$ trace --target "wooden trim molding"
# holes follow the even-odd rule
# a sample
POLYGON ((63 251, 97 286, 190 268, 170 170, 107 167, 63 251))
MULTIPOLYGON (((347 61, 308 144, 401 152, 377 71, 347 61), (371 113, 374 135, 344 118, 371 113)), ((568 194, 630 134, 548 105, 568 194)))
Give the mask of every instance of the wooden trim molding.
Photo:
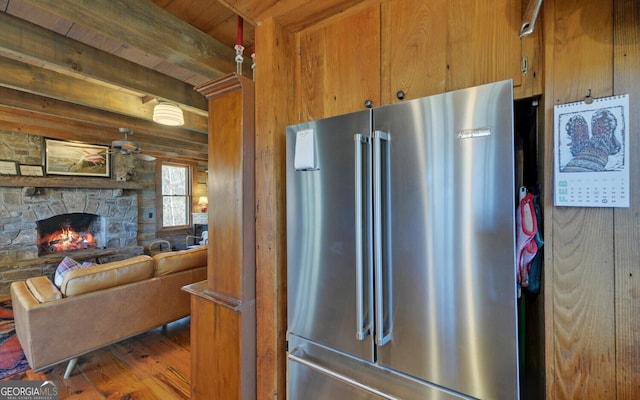
POLYGON ((216 80, 205 83, 194 88, 208 99, 216 97, 235 90, 241 89, 249 84, 253 87, 253 82, 240 75, 235 74, 231 74, 216 80))

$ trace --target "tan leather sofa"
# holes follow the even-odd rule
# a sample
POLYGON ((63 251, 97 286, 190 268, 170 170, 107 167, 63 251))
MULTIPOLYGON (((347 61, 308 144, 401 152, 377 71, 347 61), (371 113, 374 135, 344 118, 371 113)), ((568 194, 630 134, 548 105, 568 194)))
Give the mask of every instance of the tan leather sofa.
POLYGON ((69 360, 65 378, 70 376, 79 356, 124 339, 166 324, 190 314, 190 297, 181 287, 206 279, 207 245, 192 249, 157 254, 152 257, 144 255, 91 267, 71 270, 64 277, 59 290, 46 275, 12 283, 11 292, 16 332, 30 366, 36 371, 69 360))

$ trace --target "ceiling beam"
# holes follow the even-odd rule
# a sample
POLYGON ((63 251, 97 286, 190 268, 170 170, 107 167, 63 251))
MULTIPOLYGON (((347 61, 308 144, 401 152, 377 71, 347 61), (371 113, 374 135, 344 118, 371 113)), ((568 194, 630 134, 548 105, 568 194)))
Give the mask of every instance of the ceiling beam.
POLYGON ((189 84, 100 50, 5 13, 0 13, 0 24, 2 31, 0 38, 0 53, 11 58, 73 76, 123 88, 148 96, 172 101, 181 105, 183 108, 207 117, 207 100, 189 84))
MULTIPOLYGON (((128 116, 152 121, 154 102, 143 103, 140 97, 115 89, 96 84, 86 80, 80 80, 67 75, 61 74, 39 67, 34 66, 0 56, 0 65, 2 72, 0 76, 0 86, 14 89, 90 107, 95 108, 128 116)), ((209 118, 186 111, 184 113, 185 123, 183 128, 203 133, 207 133, 209 118)))
MULTIPOLYGON (((154 122, 102 111, 87 107, 8 88, 0 87, 0 98, 4 107, 16 110, 32 111, 38 114, 64 118, 74 121, 86 122, 95 126, 106 128, 101 134, 109 141, 114 140, 121 135, 114 127, 124 127, 132 129, 137 133, 146 134, 153 142, 157 137, 168 138, 182 141, 199 149, 207 146, 208 138, 207 134, 199 133, 178 127, 171 127, 158 124, 154 122)), ((137 141, 143 142, 144 137, 138 137, 137 141)), ((15 115, 22 115, 20 112, 15 115)))
MULTIPOLYGON (((93 0, 89 2, 81 0, 22 0, 35 7, 96 31, 137 48, 213 80, 236 70, 235 50, 227 46, 149 1, 111 0, 93 0)), ((243 75, 251 76, 250 64, 243 63, 243 75)))
MULTIPOLYGON (((86 143, 110 145, 112 140, 120 140, 124 136, 112 128, 95 125, 84 122, 71 120, 30 111, 12 109, 0 105, 0 130, 15 132, 58 139, 80 141, 86 143)), ((142 149, 154 154, 177 154, 176 149, 179 149, 179 155, 175 158, 185 158, 202 161, 207 160, 207 151, 206 146, 200 146, 196 144, 170 138, 165 138, 158 135, 138 134, 137 131, 131 139, 141 143, 142 149)))

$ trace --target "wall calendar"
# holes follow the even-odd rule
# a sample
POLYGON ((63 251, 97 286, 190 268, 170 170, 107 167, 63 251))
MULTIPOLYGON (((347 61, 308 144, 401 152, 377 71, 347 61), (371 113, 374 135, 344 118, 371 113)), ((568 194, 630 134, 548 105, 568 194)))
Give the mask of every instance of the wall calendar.
POLYGON ((578 102, 556 105, 554 111, 554 206, 599 207, 630 207, 629 174, 629 96, 626 94, 578 102))

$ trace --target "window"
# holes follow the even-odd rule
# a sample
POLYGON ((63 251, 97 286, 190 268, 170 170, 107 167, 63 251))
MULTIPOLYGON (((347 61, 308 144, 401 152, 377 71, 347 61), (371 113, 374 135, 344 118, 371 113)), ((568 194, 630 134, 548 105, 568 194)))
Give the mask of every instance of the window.
POLYGON ((162 196, 158 196, 158 218, 159 231, 165 231, 188 228, 190 224, 191 196, 191 179, 192 173, 190 165, 177 163, 161 162, 157 177, 159 182, 159 190, 162 196))

